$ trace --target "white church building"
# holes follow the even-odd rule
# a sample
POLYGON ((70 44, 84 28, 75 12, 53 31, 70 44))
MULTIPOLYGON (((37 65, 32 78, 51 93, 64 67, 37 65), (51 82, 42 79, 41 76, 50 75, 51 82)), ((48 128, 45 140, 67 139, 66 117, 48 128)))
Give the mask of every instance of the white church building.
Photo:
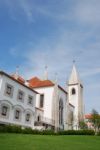
POLYGON ((54 82, 48 79, 47 73, 47 69, 45 72, 45 79, 43 80, 37 77, 34 77, 28 80, 24 80, 21 76, 19 76, 17 71, 14 75, 9 75, 6 73, 2 71, 0 71, 0 125, 9 124, 19 125, 23 127, 30 127, 33 129, 45 130, 46 129, 52 129, 56 131, 60 130, 77 129, 79 128, 79 121, 84 119, 84 114, 83 93, 83 86, 81 82, 77 71, 75 65, 73 65, 72 71, 68 82, 67 89, 65 89, 59 85, 57 80, 54 82))

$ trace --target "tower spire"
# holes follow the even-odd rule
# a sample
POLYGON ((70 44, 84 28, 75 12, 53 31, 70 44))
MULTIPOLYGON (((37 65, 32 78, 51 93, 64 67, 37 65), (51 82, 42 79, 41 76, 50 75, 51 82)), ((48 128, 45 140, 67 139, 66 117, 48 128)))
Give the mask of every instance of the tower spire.
POLYGON ((68 84, 73 84, 80 83, 80 78, 77 70, 75 64, 75 60, 73 60, 73 65, 71 74, 69 80, 68 84))

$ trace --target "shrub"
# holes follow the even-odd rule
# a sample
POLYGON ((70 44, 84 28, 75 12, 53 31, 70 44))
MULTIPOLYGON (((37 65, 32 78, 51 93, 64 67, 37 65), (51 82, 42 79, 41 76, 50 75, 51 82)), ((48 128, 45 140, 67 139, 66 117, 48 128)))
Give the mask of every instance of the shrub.
MULTIPOLYGON (((41 131, 37 130, 34 130, 30 128, 24 128, 23 130, 21 126, 11 125, 2 125, 4 126, 0 126, 0 132, 5 133, 18 133, 29 134, 33 134, 37 135, 35 134, 44 135, 95 135, 95 132, 92 130, 73 130, 59 131, 56 133, 52 130, 39 130, 41 131)), ((100 135, 100 132, 97 134, 100 135)))
POLYGON ((67 130, 65 131, 60 131, 59 130, 58 135, 95 135, 95 132, 92 130, 67 130))
POLYGON ((11 125, 2 125, 4 126, 0 126, 0 132, 13 133, 21 133, 22 131, 21 126, 11 125))

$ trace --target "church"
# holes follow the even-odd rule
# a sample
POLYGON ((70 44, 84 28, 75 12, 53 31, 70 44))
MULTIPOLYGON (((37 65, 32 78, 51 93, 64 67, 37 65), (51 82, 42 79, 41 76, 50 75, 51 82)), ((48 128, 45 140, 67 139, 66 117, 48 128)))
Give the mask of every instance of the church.
POLYGON ((33 129, 44 130, 51 129, 56 131, 61 130, 66 130, 73 129, 78 130, 79 128, 79 122, 84 119, 84 113, 83 92, 83 86, 76 68, 75 64, 73 64, 72 72, 71 73, 66 89, 59 85, 59 84, 56 78, 55 81, 53 81, 48 79, 48 75, 47 68, 45 70, 45 75, 44 79, 40 79, 39 77, 33 77, 30 79, 26 80, 19 75, 17 71, 14 75, 10 75, 2 71, 0 71, 0 125, 8 124, 15 125, 19 125, 23 128, 25 128, 29 127, 33 129))

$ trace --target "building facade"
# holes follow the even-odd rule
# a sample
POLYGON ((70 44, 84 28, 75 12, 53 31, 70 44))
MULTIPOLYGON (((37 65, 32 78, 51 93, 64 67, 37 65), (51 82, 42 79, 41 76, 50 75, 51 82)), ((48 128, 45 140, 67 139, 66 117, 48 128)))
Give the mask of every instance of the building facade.
POLYGON ((57 80, 54 82, 50 80, 48 80, 48 74, 46 69, 45 74, 45 79, 42 80, 37 77, 34 77, 26 81, 16 73, 12 76, 7 74, 7 73, 1 71, 0 74, 0 123, 1 125, 6 124, 12 124, 19 125, 23 127, 30 127, 33 129, 43 130, 48 129, 52 129, 56 131, 60 130, 77 129, 78 129, 79 121, 84 118, 83 117, 84 112, 83 111, 83 86, 79 79, 78 73, 77 72, 75 67, 74 65, 72 71, 67 87, 67 91, 58 84, 57 80))
POLYGON ((74 64, 72 70, 68 83, 68 97, 69 103, 73 105, 74 107, 73 122, 73 129, 77 129, 75 130, 79 129, 79 122, 83 120, 84 118, 84 110, 83 95, 83 86, 81 81, 79 77, 79 75, 76 69, 75 65, 74 64))
POLYGON ((29 127, 34 128, 34 124, 35 108, 35 104, 36 96, 38 93, 25 85, 24 82, 25 81, 19 78, 17 79, 13 78, 15 77, 10 76, 7 74, 3 72, 0 72, 0 124, 10 124, 19 125, 23 127, 29 127))

